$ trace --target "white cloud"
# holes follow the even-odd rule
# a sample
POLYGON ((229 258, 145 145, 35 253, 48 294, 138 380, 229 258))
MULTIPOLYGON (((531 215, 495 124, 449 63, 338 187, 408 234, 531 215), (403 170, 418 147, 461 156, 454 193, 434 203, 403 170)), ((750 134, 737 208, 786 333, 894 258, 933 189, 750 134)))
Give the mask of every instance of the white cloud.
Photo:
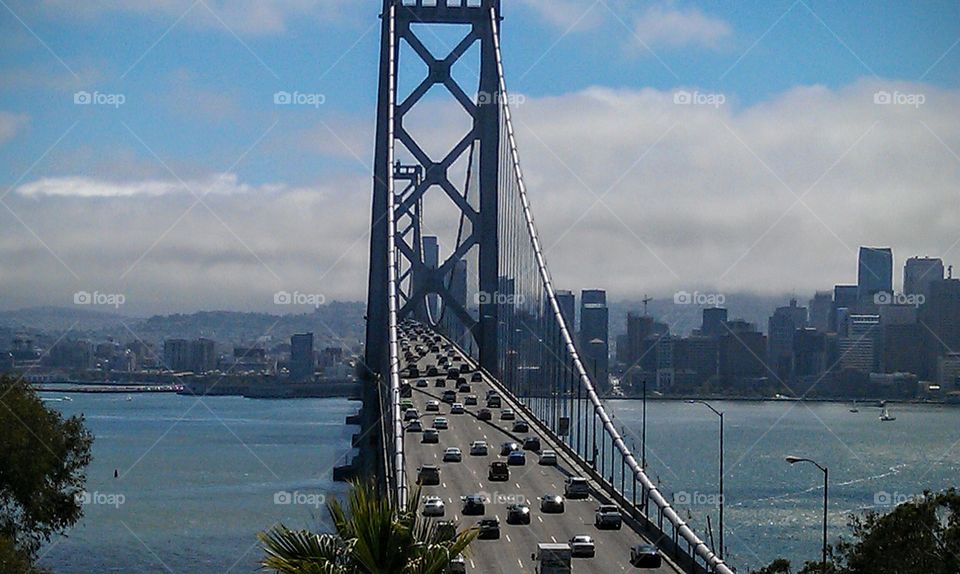
POLYGON ((17 114, 0 111, 0 144, 4 143, 16 136, 20 131, 24 127, 29 123, 29 116, 22 114, 17 114))
POLYGON ((594 27, 602 22, 605 8, 594 1, 574 0, 522 0, 522 4, 534 11, 548 23, 564 31, 568 30, 579 31, 594 27))
MULTIPOLYGON (((960 263, 957 221, 960 205, 960 163, 947 146, 960 153, 960 91, 939 90, 923 84, 885 83, 870 80, 837 89, 815 86, 796 88, 758 105, 738 109, 731 94, 721 107, 675 103, 673 91, 594 88, 561 96, 528 99, 514 109, 519 146, 532 206, 554 280, 560 288, 603 287, 614 297, 667 294, 704 287, 724 292, 805 293, 854 280, 858 245, 892 245, 898 268, 906 257, 919 253, 945 257, 946 263, 960 263), (874 104, 874 94, 881 90, 899 94, 924 93, 924 105, 874 104)), ((166 311, 205 308, 269 309, 276 289, 315 289, 330 298, 364 298, 371 184, 368 174, 328 176, 320 186, 256 185, 232 176, 193 176, 187 184, 201 194, 217 181, 216 193, 176 222, 196 199, 177 182, 133 173, 123 176, 42 178, 20 187, 5 199, 48 246, 86 280, 78 283, 10 213, 0 210, 0 288, 7 306, 56 302, 93 280, 116 281, 128 298, 130 310, 166 311), (156 246, 120 282, 119 277, 162 236, 156 246)), ((430 126, 410 126, 424 137, 463 135, 458 129, 442 134, 447 112, 440 111, 430 126)), ((457 220, 442 222, 427 208, 429 231, 456 234, 457 220)), ((353 166, 351 153, 342 160, 353 166)))
POLYGON ((724 20, 707 15, 695 8, 683 10, 659 6, 651 6, 636 21, 634 28, 637 42, 651 48, 661 46, 672 48, 691 46, 697 46, 715 49, 722 45, 722 42, 732 35, 731 26, 724 20))

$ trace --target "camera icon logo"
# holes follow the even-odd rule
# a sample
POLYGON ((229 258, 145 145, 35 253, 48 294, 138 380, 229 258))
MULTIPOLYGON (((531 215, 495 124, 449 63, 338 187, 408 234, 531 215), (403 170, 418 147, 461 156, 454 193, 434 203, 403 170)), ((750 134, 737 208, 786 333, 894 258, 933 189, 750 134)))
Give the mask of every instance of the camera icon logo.
POLYGON ((74 494, 75 501, 77 504, 84 505, 89 505, 92 501, 92 497, 90 493, 86 491, 82 491, 74 494))
POLYGON ((274 294, 274 303, 278 305, 290 305, 292 302, 292 297, 291 293, 284 291, 279 291, 274 294))
POLYGON ((90 305, 92 302, 92 297, 91 293, 84 291, 79 291, 73 294, 73 298, 74 304, 81 305, 90 305))
POLYGON ((92 103, 92 94, 86 91, 79 91, 74 93, 73 99, 75 104, 80 105, 88 105, 92 103))
POLYGON ((673 98, 674 103, 680 105, 689 105, 693 102, 693 97, 691 93, 685 90, 681 90, 674 93, 673 98))
POLYGON ((689 493, 685 491, 681 491, 674 494, 674 503, 684 505, 690 504, 691 500, 691 497, 689 493))
POLYGON ((893 301, 893 297, 891 293, 881 291, 874 294, 874 303, 878 305, 890 305, 893 301))
POLYGON ((274 504, 281 505, 288 505, 292 504, 292 494, 287 491, 279 491, 274 494, 274 504))
POLYGON ((692 303, 693 297, 690 292, 683 291, 679 291, 674 294, 674 303, 680 305, 686 305, 692 303))
POLYGON ((876 92, 875 93, 873 98, 875 104, 882 105, 887 105, 892 103, 892 95, 889 91, 881 90, 876 92))
POLYGON ((291 93, 284 91, 279 91, 273 94, 273 100, 275 105, 288 105, 292 103, 292 97, 291 93))

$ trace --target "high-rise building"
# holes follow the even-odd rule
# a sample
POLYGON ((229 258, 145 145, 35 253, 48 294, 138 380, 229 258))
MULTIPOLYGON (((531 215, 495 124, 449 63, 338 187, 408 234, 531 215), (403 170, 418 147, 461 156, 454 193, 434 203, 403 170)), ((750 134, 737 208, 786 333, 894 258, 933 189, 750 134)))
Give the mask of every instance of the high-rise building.
POLYGON ((918 319, 925 331, 925 373, 921 376, 933 378, 936 374, 938 358, 948 353, 957 352, 960 347, 960 279, 943 279, 929 284, 929 295, 920 309, 918 319))
POLYGON ((601 390, 607 390, 609 383, 609 313, 606 303, 606 293, 602 290, 583 290, 581 294, 580 335, 580 341, 581 349, 585 356, 585 365, 601 390))
POLYGON ((833 302, 830 319, 829 331, 838 332, 839 326, 839 309, 846 309, 849 311, 856 310, 858 305, 858 285, 837 285, 834 287, 833 302))
POLYGON ((866 374, 876 372, 876 356, 877 341, 881 333, 879 315, 858 314, 849 316, 846 336, 841 335, 839 340, 840 366, 845 369, 854 369, 866 374))
POLYGON ((808 325, 824 333, 830 331, 830 320, 833 303, 833 294, 829 291, 817 291, 809 303, 809 320, 808 325))
POLYGON ((704 336, 722 336, 726 331, 724 325, 728 318, 728 312, 726 308, 704 308, 702 311, 702 317, 701 334, 704 336))
POLYGON ((923 352, 924 330, 921 324, 914 323, 906 324, 888 324, 882 325, 883 333, 881 356, 882 371, 886 373, 910 373, 920 376, 923 371, 923 352))
POLYGON ((802 380, 806 378, 818 378, 826 371, 827 363, 826 334, 814 328, 809 327, 796 330, 793 340, 793 374, 796 379, 802 380))
POLYGON ((168 339, 164 341, 164 350, 163 352, 165 368, 171 371, 178 372, 192 370, 190 342, 185 339, 168 339))
MULTIPOLYGON (((438 238, 435 236, 424 235, 422 239, 423 256, 424 266, 428 269, 434 270, 438 268, 440 263, 440 252, 438 238)), ((425 301, 429 315, 435 319, 439 317, 440 309, 440 296, 434 293, 432 293, 427 296, 425 301)))
POLYGON ((719 370, 722 383, 726 386, 736 388, 748 383, 748 381, 762 378, 768 375, 766 364, 767 338, 756 329, 755 325, 743 320, 732 320, 725 324, 726 334, 719 338, 719 370))
POLYGON ((903 291, 905 295, 921 295, 925 298, 929 296, 929 287, 931 283, 942 280, 944 276, 944 268, 942 260, 938 258, 912 257, 905 262, 903 276, 903 291))
POLYGON ((807 308, 797 306, 797 299, 791 299, 789 306, 777 308, 768 321, 768 359, 771 370, 779 377, 781 381, 786 381, 790 378, 793 364, 794 338, 796 330, 805 328, 807 324, 807 308))
POLYGON ((290 379, 294 381, 308 381, 313 379, 315 368, 314 339, 313 333, 304 333, 291 335, 291 354, 289 370, 290 374, 290 379))
POLYGON ((205 338, 201 338, 190 342, 190 355, 189 360, 190 366, 190 370, 196 373, 203 373, 214 370, 217 365, 216 345, 214 340, 205 338))
POLYGON ((891 248, 860 247, 858 262, 858 298, 863 301, 870 299, 878 292, 893 293, 893 257, 891 248))
POLYGON ((576 311, 575 294, 569 290, 557 290, 556 297, 561 313, 564 318, 568 330, 572 333, 576 333, 576 311))

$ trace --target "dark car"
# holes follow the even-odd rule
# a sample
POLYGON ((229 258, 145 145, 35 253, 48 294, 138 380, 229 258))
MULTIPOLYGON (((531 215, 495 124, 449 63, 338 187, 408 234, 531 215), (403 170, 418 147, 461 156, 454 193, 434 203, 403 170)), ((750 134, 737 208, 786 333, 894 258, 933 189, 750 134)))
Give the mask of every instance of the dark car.
POLYGON ((435 366, 430 366, 427 371, 427 375, 430 376, 437 376, 439 373, 438 368, 435 366))
POLYGON ((524 433, 529 432, 529 426, 527 422, 523 420, 518 420, 514 422, 512 427, 512 431, 518 433, 524 433))
POLYGON ((515 442, 506 442, 501 445, 500 456, 507 456, 511 454, 511 453, 520 449, 520 446, 515 442))
POLYGON ((400 387, 400 398, 408 398, 412 397, 412 388, 409 383, 403 382, 400 387))
POLYGON ((521 466, 525 465, 525 453, 521 450, 515 450, 517 451, 510 452, 507 460, 507 464, 513 466, 521 466))
POLYGON ((537 437, 526 437, 523 442, 523 450, 539 451, 541 447, 540 439, 537 437))
POLYGON ((450 403, 451 404, 456 401, 457 396, 455 391, 451 390, 445 390, 442 396, 442 401, 446 403, 450 403))
POLYGON ((415 385, 419 388, 423 388, 428 386, 428 382, 424 379, 418 379, 415 385))
POLYGON ((531 515, 529 506, 525 504, 512 504, 507 507, 507 513, 506 522, 509 524, 530 524, 531 520, 531 515))
POLYGON ((638 545, 631 548, 630 563, 632 566, 640 568, 660 568, 662 564, 662 559, 657 547, 650 545, 638 545))
POLYGON ((500 539, 500 526, 499 519, 495 517, 492 518, 486 518, 479 521, 479 529, 478 538, 483 539, 500 539))
POLYGON ((471 376, 471 382, 473 382, 477 383, 482 382, 482 374, 479 372, 474 372, 471 376))
POLYGON ((619 508, 615 505, 603 504, 597 508, 595 515, 595 526, 599 529, 611 529, 620 530, 622 525, 622 515, 619 508))
POLYGON ((487 398, 486 403, 488 408, 501 408, 501 398, 496 395, 487 398))
POLYGON ((488 480, 493 481, 509 481, 509 469, 507 464, 502 461, 495 461, 490 464, 488 474, 488 480))
POLYGON ((444 388, 446 387, 446 383, 445 379, 441 378, 439 378, 435 380, 434 386, 440 388, 444 388))
POLYGON ((563 513, 565 506, 563 497, 559 495, 549 494, 541 496, 540 503, 540 510, 544 513, 563 513))
POLYGON ((485 421, 490 421, 492 418, 492 412, 488 409, 481 409, 477 415, 478 420, 485 421))
POLYGON ((418 469, 417 484, 424 485, 440 485, 440 471, 438 467, 434 465, 424 465, 418 469))
POLYGON ((471 392, 471 388, 470 384, 466 383, 462 383, 464 384, 460 384, 458 388, 458 392, 463 393, 469 393, 471 392))
POLYGON ((462 515, 483 515, 485 512, 485 500, 483 496, 478 494, 473 494, 462 497, 463 504, 462 511, 462 515))

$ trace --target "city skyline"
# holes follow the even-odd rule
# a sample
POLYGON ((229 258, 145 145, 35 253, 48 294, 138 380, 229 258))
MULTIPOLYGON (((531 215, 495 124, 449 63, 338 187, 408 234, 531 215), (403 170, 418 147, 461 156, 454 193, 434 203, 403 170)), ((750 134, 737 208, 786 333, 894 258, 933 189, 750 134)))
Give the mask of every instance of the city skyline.
MULTIPOLYGON (((857 245, 889 245, 898 254, 941 256, 949 263, 957 244, 955 220, 943 206, 956 204, 958 140, 957 7, 943 2, 923 10, 890 2, 859 9, 798 3, 757 3, 747 11, 703 3, 545 2, 526 0, 509 13, 511 32, 504 37, 518 129, 534 208, 545 206, 538 219, 554 278, 562 285, 587 285, 600 275, 612 300, 698 289, 771 293, 811 292, 846 275, 857 245), (886 30, 882 46, 862 19, 913 23, 886 30), (605 50, 624 55, 608 62, 605 50)), ((1 22, 13 58, 0 66, 6 85, 0 98, 0 163, 5 169, 0 250, 1 273, 2 309, 70 304, 74 292, 123 293, 126 307, 138 315, 216 308, 267 311, 277 290, 316 294, 332 300, 362 300, 376 69, 369 55, 376 52, 375 5, 359 8, 345 2, 272 5, 253 17, 241 7, 131 2, 82 7, 13 2, 1 22), (177 49, 184 40, 198 47, 194 54, 177 49), (85 41, 95 29, 104 41, 85 41)), ((459 126, 413 117, 415 130, 440 139, 455 137, 459 126)), ((441 246, 449 249, 455 228, 440 228, 441 246)), ((436 50, 452 38, 437 38, 436 50)))

